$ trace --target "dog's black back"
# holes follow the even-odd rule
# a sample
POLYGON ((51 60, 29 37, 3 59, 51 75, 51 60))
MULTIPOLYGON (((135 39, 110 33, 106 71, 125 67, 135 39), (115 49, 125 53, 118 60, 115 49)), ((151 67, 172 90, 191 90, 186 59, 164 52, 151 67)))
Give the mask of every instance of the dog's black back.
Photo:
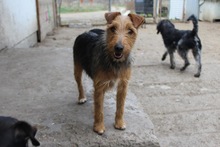
MULTIPOLYGON (((101 36, 103 35, 104 31, 105 30, 98 29, 94 29, 87 32, 86 32, 78 36, 75 41, 73 49, 74 58, 74 62, 79 62, 82 66, 83 68, 86 72, 92 79, 93 75, 93 71, 94 72, 91 67, 92 67, 94 55, 93 56, 95 47, 96 46, 98 41, 101 40, 101 36)), ((102 49, 101 47, 100 49, 102 49)), ((101 53, 101 50, 100 51, 101 53)))
POLYGON ((157 26, 157 34, 161 33, 164 43, 165 47, 170 49, 175 50, 178 44, 178 41, 182 38, 185 33, 190 32, 190 30, 180 30, 176 29, 174 25, 168 20, 162 20, 162 22, 161 20, 157 26))
POLYGON ((184 34, 182 38, 180 39, 184 40, 184 44, 183 42, 180 47, 185 48, 190 48, 192 49, 196 47, 194 46, 198 46, 198 49, 201 50, 202 48, 201 40, 200 39, 198 35, 198 21, 194 15, 191 15, 187 20, 187 21, 192 20, 193 24, 193 28, 192 31, 190 31, 184 34))
POLYGON ((41 144, 36 140, 35 136, 37 129, 31 126, 31 125, 24 121, 20 121, 14 118, 10 117, 8 117, 0 116, 0 147, 28 147, 28 140, 29 138, 34 146, 38 146, 41 144))

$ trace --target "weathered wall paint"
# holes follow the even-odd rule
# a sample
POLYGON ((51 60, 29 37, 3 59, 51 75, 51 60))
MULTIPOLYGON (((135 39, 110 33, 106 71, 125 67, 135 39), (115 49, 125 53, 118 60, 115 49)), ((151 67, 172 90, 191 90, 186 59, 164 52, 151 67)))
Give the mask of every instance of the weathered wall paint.
MULTIPOLYGON (((14 47, 24 40, 29 36, 33 36, 34 32, 35 34, 37 30, 37 24, 36 5, 35 0, 1 0, 0 3, 0 49, 14 47)), ((35 41, 27 45, 30 46, 37 42, 35 41)))
POLYGON ((40 31, 41 35, 40 37, 42 41, 46 36, 48 32, 51 32, 56 25, 55 24, 56 20, 55 19, 55 14, 56 16, 54 9, 55 9, 55 5, 54 0, 39 0, 39 9, 40 25, 40 31))
POLYGON ((40 30, 40 41, 42 41, 46 36, 48 32, 51 32, 56 25, 55 21, 56 23, 55 17, 56 19, 55 10, 55 0, 38 0, 39 8, 39 24, 40 29, 38 29, 37 10, 36 4, 36 0, 0 0, 0 50, 6 48, 10 48, 14 47, 18 48, 23 47, 28 47, 32 46, 37 43, 37 31, 40 30))

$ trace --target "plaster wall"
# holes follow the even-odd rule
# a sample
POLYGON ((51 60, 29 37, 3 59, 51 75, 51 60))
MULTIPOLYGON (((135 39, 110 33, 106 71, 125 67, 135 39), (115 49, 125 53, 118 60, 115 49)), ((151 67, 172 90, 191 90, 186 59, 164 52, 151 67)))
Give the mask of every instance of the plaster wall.
POLYGON ((0 49, 14 47, 18 45, 22 42, 26 45, 24 47, 32 46, 33 45, 37 42, 36 37, 37 25, 36 4, 35 0, 1 0, 0 3, 0 49), (31 35, 31 39, 27 40, 25 44, 25 40, 31 35))
POLYGON ((51 32, 54 28, 55 26, 56 28, 56 20, 55 5, 55 1, 53 0, 39 0, 39 11, 40 27, 40 41, 41 41, 46 38, 47 33, 51 32))

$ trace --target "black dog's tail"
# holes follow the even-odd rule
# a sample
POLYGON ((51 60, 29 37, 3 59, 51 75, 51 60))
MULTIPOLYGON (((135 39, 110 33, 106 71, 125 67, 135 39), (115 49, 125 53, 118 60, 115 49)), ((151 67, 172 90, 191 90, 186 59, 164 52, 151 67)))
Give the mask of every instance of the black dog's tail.
POLYGON ((193 24, 193 26, 192 35, 195 36, 198 32, 198 22, 197 18, 193 15, 191 15, 187 20, 187 21, 192 20, 193 24))

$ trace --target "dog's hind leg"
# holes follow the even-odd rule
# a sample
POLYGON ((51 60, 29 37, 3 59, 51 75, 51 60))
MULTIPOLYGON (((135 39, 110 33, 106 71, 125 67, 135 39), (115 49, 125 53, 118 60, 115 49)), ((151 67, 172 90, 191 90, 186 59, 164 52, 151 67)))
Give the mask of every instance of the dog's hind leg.
POLYGON ((198 69, 196 74, 194 74, 194 77, 200 77, 201 69, 202 69, 201 58, 201 50, 197 48, 196 48, 192 50, 193 55, 197 65, 197 69, 198 69))
POLYGON ((180 71, 184 71, 190 64, 187 56, 188 54, 188 50, 180 47, 179 45, 178 50, 178 52, 181 57, 184 61, 184 65, 180 70, 180 71))
POLYGON ((82 75, 83 69, 81 65, 75 62, 74 63, 74 73, 75 79, 77 83, 79 93, 78 102, 80 104, 82 104, 86 102, 87 100, 84 94, 84 91, 82 83, 82 75))

